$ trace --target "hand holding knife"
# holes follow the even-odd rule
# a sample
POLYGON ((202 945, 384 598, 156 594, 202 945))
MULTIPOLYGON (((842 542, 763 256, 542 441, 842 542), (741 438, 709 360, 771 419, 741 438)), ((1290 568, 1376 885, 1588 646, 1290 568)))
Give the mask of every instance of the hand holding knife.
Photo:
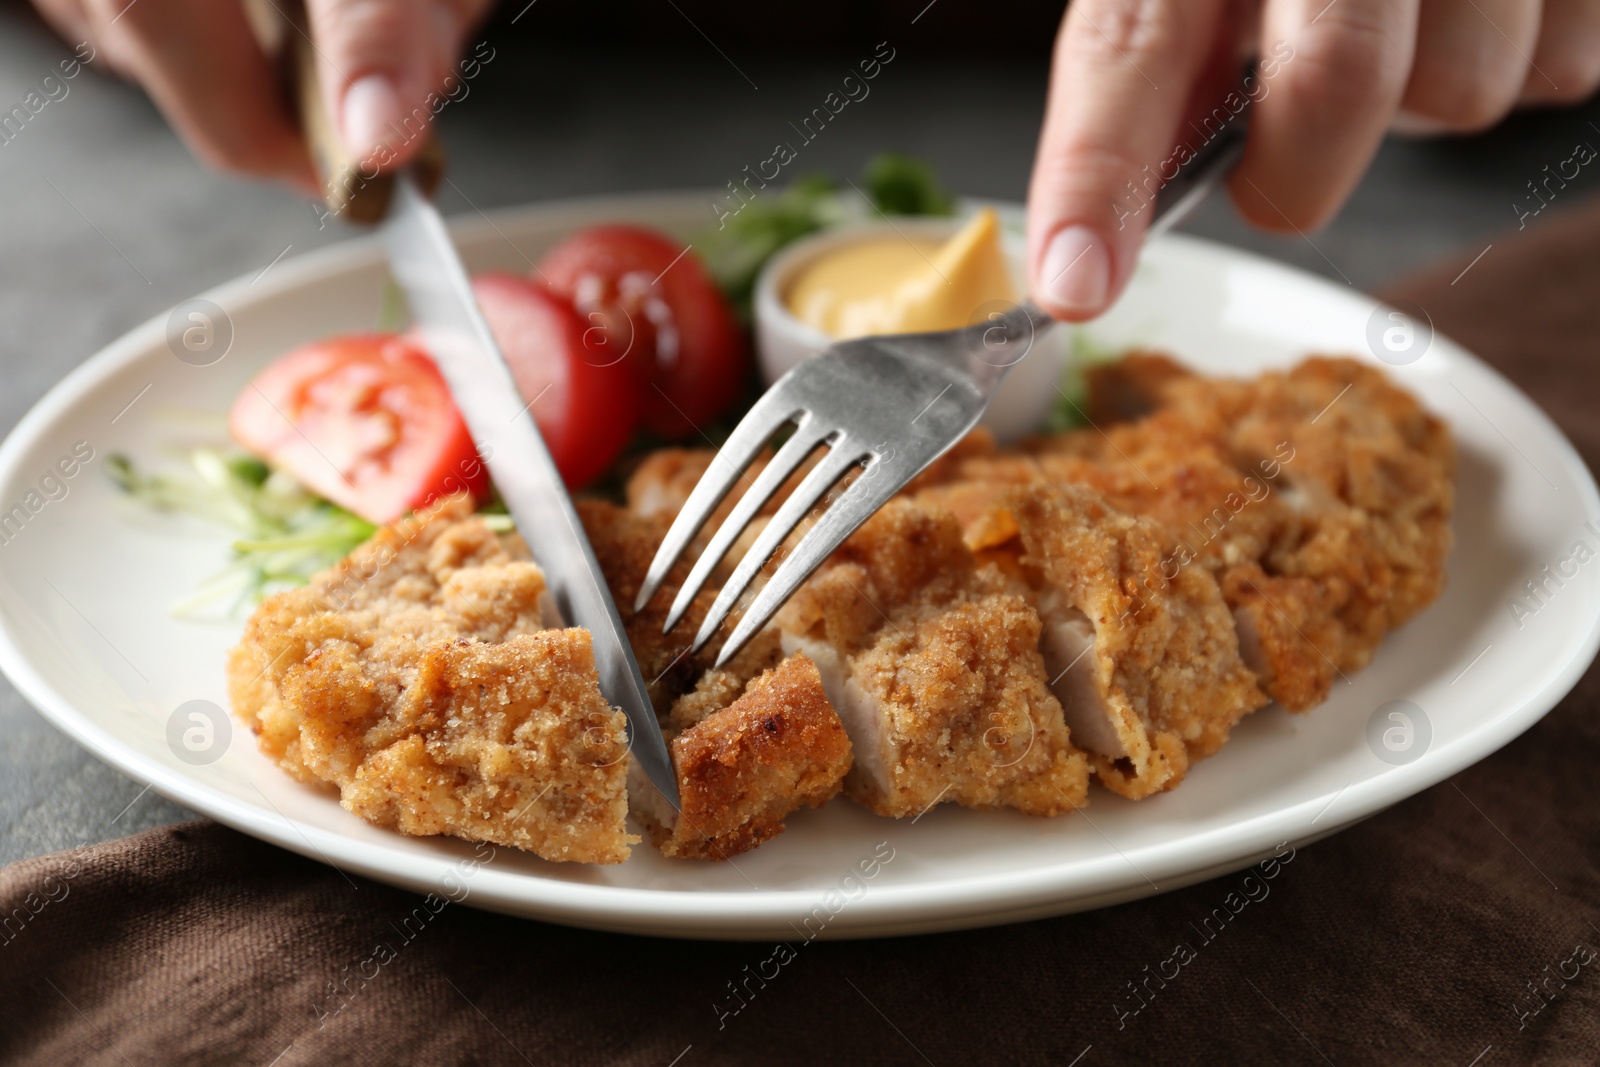
POLYGON ((352 159, 342 146, 316 86, 312 44, 302 14, 290 16, 291 81, 329 209, 349 221, 381 224, 392 273, 407 298, 414 322, 446 383, 512 517, 541 570, 565 622, 590 631, 602 695, 625 712, 629 725, 629 746, 637 765, 675 808, 679 807, 676 774, 640 669, 626 636, 622 620, 570 497, 471 291, 469 279, 441 218, 426 196, 442 174, 443 158, 431 136, 413 166, 399 172, 382 172, 374 161, 352 159))

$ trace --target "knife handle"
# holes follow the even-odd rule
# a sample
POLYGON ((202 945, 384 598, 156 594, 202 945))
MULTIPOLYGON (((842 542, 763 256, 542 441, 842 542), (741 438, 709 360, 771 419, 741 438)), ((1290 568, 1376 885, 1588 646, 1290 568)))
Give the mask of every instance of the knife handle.
MULTIPOLYGON (((325 203, 331 212, 347 222, 377 224, 386 216, 394 185, 393 170, 384 170, 378 154, 360 159, 347 153, 321 91, 317 67, 317 57, 303 0, 276 0, 271 4, 284 27, 282 47, 286 81, 316 170, 325 203)), ((445 157, 431 128, 422 134, 424 142, 409 167, 422 190, 431 197, 443 175, 445 157)))

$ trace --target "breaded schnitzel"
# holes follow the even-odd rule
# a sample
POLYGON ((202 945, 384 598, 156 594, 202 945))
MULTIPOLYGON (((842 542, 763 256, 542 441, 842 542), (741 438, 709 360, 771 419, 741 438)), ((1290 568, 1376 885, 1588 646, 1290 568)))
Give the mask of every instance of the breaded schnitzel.
POLYGON ((1168 538, 1158 521, 1114 511, 1097 492, 1078 485, 1016 488, 1006 500, 1024 546, 1023 564, 1039 592, 1039 609, 1046 628, 1044 653, 1054 692, 1063 705, 1073 737, 1095 754, 1095 767, 1103 785, 1135 800, 1173 787, 1185 776, 1191 760, 1215 753, 1240 717, 1268 702, 1240 657, 1232 616, 1211 573, 1202 567, 1182 568, 1171 581, 1162 573, 1168 538))
POLYGON ((257 733, 261 750, 300 780, 338 786, 344 807, 370 821, 414 834, 445 834, 520 848, 552 860, 609 863, 624 861, 637 838, 626 831, 626 719, 601 696, 587 630, 545 628, 544 579, 515 538, 501 539, 473 515, 470 499, 457 496, 382 530, 338 566, 317 576, 307 587, 272 595, 251 618, 227 665, 233 710, 257 733))
POLYGON ((1039 650, 1041 623, 1026 595, 993 567, 978 567, 953 517, 895 499, 874 515, 786 605, 776 619, 786 648, 804 652, 818 663, 824 685, 852 740, 856 765, 845 785, 848 796, 881 815, 916 817, 936 803, 951 802, 978 808, 1012 807, 1032 814, 1055 815, 1084 804, 1089 770, 1085 755, 1072 745, 1039 650))
POLYGON ((709 700, 695 707, 704 716, 680 729, 668 726, 669 747, 679 778, 681 812, 672 811, 654 790, 634 791, 634 811, 650 829, 654 844, 669 856, 723 860, 750 849, 782 832, 787 816, 802 807, 819 807, 838 794, 852 762, 852 746, 824 691, 815 665, 803 655, 793 655, 751 680, 731 703, 713 709, 709 700))
POLYGON ((1239 628, 1241 651, 1267 693, 1291 710, 1305 710, 1325 700, 1336 676, 1365 666, 1385 634, 1435 600, 1443 588, 1454 488, 1454 454, 1447 428, 1379 371, 1351 359, 1312 358, 1292 368, 1244 380, 1197 377, 1163 357, 1136 355, 1102 369, 1091 379, 1090 411, 1139 417, 1034 441, 1019 452, 1001 452, 979 439, 914 485, 918 501, 955 510, 974 547, 997 549, 1016 535, 1000 499, 1017 484, 1079 484, 1095 488, 1116 509, 1155 519, 1167 528, 1172 544, 1162 571, 1170 577, 1195 563, 1213 571, 1239 628))
POLYGON ((801 807, 821 805, 837 793, 851 764, 851 745, 823 690, 816 667, 803 656, 782 657, 775 632, 756 639, 721 670, 712 670, 715 647, 689 654, 688 644, 715 594, 702 591, 681 627, 667 636, 660 631, 668 602, 683 580, 686 562, 674 569, 662 593, 641 612, 631 607, 649 563, 671 522, 670 514, 638 514, 601 501, 583 500, 578 509, 649 686, 678 775, 682 812, 673 811, 652 788, 641 786, 631 790, 634 812, 651 830, 654 843, 670 856, 727 859, 783 832, 783 819, 801 807))

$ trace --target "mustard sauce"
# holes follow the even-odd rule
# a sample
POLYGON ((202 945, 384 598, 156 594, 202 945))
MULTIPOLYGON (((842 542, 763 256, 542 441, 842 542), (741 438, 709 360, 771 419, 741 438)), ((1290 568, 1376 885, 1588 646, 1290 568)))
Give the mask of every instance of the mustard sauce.
POLYGON ((786 305, 798 319, 836 339, 878 334, 954 329, 971 324, 994 302, 1014 302, 1018 297, 1000 241, 999 219, 992 207, 976 214, 958 233, 943 243, 891 234, 844 245, 818 257, 795 278, 786 295, 786 305))

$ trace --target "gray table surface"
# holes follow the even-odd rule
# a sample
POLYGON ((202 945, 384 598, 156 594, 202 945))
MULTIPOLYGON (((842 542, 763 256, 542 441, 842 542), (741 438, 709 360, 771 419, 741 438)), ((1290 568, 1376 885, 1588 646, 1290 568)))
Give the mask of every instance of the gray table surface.
MULTIPOLYGON (((0 153, 0 433, 7 432, 62 375, 133 326, 213 284, 349 236, 286 191, 211 174, 196 163, 139 90, 92 69, 71 82, 68 96, 48 104, 0 153)), ((745 44, 736 70, 715 49, 684 40, 655 51, 541 42, 536 14, 492 33, 496 56, 465 101, 446 110, 440 123, 456 186, 441 197, 447 213, 612 191, 719 187, 785 137, 788 120, 813 108, 872 42, 846 42, 838 53, 769 56, 745 44)), ((1343 214, 1324 232, 1284 238, 1249 231, 1222 201, 1211 202, 1187 228, 1368 290, 1451 252, 1474 254, 1516 224, 1514 206, 1544 166, 1567 158, 1578 140, 1600 145, 1600 106, 1519 117, 1488 135, 1446 142, 1390 141, 1343 214)), ((971 195, 1022 200, 1042 109, 1045 73, 1041 65, 919 53, 911 35, 865 101, 847 111, 806 152, 804 167, 853 176, 872 153, 893 148, 933 160, 952 190, 971 195)), ((0 684, 0 864, 189 818, 190 813, 99 762, 43 720, 4 680, 0 684)), ((24 11, 0 6, 0 110, 8 110, 71 52, 24 11)), ((1597 180, 1584 174, 1562 196, 1572 202, 1597 180)))

